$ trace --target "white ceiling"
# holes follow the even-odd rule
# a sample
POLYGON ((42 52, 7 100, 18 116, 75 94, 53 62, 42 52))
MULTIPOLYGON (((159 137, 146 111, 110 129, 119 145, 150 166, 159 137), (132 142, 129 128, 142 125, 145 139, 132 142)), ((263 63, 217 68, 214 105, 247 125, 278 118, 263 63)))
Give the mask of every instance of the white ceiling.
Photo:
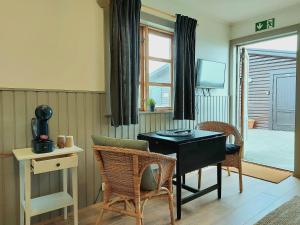
POLYGON ((266 14, 286 8, 290 7, 297 4, 300 4, 300 0, 173 0, 179 2, 181 3, 179 4, 188 5, 192 7, 200 13, 212 16, 227 23, 234 23, 266 14))

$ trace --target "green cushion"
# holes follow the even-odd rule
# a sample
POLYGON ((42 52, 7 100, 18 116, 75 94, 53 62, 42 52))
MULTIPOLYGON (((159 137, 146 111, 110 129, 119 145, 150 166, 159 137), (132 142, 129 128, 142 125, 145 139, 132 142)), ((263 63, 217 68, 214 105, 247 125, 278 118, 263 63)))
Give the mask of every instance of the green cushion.
MULTIPOLYGON (((139 140, 120 139, 101 136, 92 135, 92 138, 95 145, 109 146, 116 147, 128 148, 133 149, 145 151, 149 151, 149 146, 147 141, 139 140)), ((141 185, 141 190, 146 191, 152 191, 156 189, 157 187, 157 183, 154 176, 153 171, 151 167, 147 167, 144 172, 142 176, 141 185)))

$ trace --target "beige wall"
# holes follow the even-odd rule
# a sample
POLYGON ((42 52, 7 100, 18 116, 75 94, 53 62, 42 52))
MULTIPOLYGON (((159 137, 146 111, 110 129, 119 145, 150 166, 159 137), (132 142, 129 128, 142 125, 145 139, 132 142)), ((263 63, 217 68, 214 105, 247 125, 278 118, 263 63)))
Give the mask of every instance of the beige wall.
MULTIPOLYGON (((98 6, 95 0, 29 0, 25 1, 19 0, 2 0, 0 7, 0 25, 1 29, 0 42, 0 87, 9 88, 59 89, 71 90, 105 91, 104 60, 103 10, 98 6)), ((198 18, 199 23, 197 34, 197 57, 228 63, 228 51, 229 29, 228 25, 203 17, 189 8, 174 5, 155 0, 144 0, 143 4, 174 13, 181 13, 198 18)), ((223 90, 214 93, 227 95, 227 87, 223 90)))
POLYGON ((101 8, 97 4, 95 0, 1 0, 0 9, 0 87, 11 88, 59 89, 78 90, 104 91, 104 62, 103 39, 103 13, 101 8))

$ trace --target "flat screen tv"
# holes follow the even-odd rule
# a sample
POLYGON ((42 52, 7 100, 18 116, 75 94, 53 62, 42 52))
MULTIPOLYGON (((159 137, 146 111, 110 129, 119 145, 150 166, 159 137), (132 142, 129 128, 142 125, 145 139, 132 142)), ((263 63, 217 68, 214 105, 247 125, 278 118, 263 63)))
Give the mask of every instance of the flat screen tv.
POLYGON ((214 88, 224 88, 226 64, 224 63, 207 60, 202 59, 198 59, 197 62, 196 87, 199 88, 209 88, 207 89, 214 88))

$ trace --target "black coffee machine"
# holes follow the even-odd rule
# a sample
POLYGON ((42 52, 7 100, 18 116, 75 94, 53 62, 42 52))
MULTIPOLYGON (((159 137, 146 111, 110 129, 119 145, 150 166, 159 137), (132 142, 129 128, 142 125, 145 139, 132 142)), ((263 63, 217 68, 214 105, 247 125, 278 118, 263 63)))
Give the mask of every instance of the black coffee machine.
POLYGON ((32 118, 31 123, 33 139, 32 142, 32 146, 33 152, 38 153, 43 153, 52 152, 54 148, 53 141, 49 139, 48 122, 49 119, 51 118, 53 113, 51 108, 47 105, 41 105, 36 108, 35 112, 36 118, 32 118))

